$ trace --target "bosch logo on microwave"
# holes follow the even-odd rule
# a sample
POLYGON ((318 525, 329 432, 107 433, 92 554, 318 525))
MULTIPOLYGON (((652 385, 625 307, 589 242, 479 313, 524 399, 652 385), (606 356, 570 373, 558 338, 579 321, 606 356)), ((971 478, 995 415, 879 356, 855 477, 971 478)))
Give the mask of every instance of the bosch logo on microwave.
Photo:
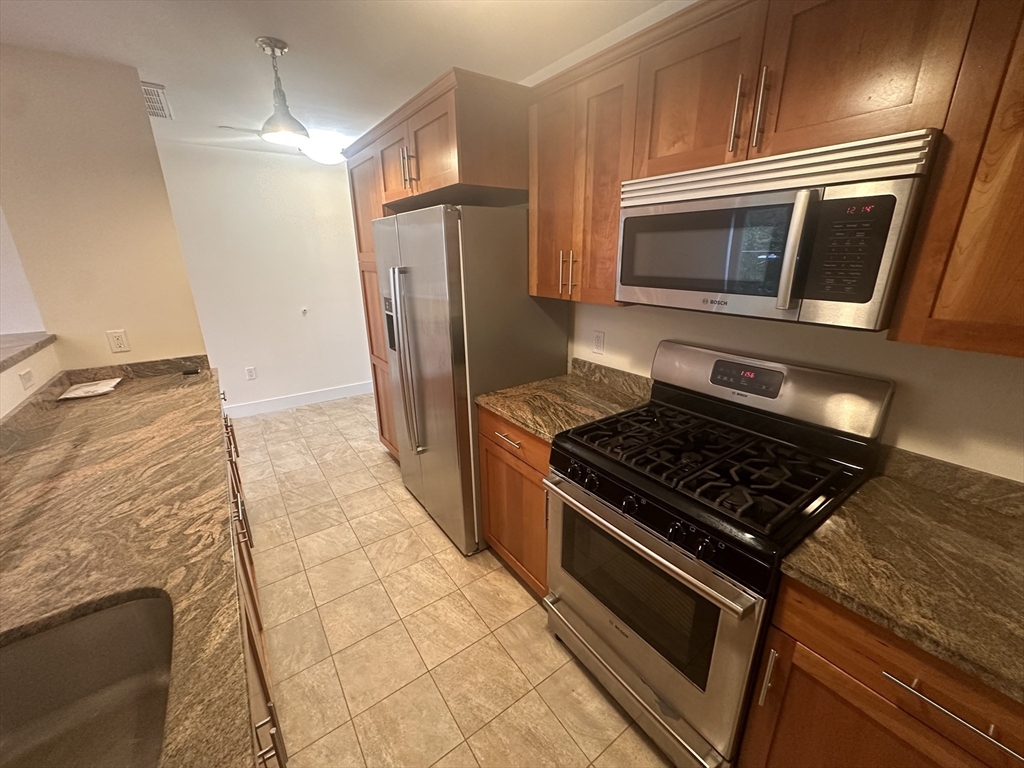
POLYGON ((728 306, 728 300, 723 300, 703 298, 703 304, 707 305, 724 306, 728 306))

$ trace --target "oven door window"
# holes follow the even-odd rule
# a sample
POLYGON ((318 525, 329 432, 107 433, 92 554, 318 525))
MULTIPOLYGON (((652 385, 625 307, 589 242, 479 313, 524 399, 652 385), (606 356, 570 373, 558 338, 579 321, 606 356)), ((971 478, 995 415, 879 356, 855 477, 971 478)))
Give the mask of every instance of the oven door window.
POLYGON ((561 567, 630 629, 642 638, 702 691, 706 690, 720 614, 720 609, 591 523, 564 504, 561 567))
POLYGON ((620 282, 624 285, 715 293, 767 296, 777 296, 783 256, 793 209, 792 203, 754 207, 721 209, 627 217, 623 223, 622 261, 620 282))

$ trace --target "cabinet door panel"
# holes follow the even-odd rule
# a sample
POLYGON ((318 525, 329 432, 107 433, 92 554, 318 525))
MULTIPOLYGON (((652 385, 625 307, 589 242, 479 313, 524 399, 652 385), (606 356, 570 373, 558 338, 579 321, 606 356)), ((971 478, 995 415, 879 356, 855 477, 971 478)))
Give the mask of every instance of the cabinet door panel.
POLYGON ((1018 36, 981 156, 933 314, 937 320, 974 322, 1018 327, 1018 337, 1024 323, 1024 260, 1021 249, 1024 238, 1024 142, 1024 29, 1018 36))
POLYGON ((348 166, 358 258, 362 261, 373 261, 372 220, 382 215, 382 202, 383 188, 378 156, 375 148, 370 147, 348 161, 348 166))
POLYGON ((638 68, 638 58, 634 57, 580 82, 576 88, 576 114, 574 222, 574 284, 568 288, 573 300, 614 304, 618 247, 621 182, 631 176, 632 156, 634 141, 638 68))
POLYGON ((674 37, 640 56, 638 105, 633 178, 640 178, 746 159, 767 3, 753 3, 674 37), (733 112, 737 102, 737 85, 741 74, 743 78, 736 124, 738 133, 733 150, 729 149, 733 112))
POLYGON ((418 194, 459 183, 454 91, 449 91, 417 112, 408 120, 409 150, 409 171, 414 191, 418 194))
POLYGON ((766 637, 765 655, 754 692, 740 762, 741 767, 815 768, 819 766, 860 765, 878 768, 933 768, 953 766, 979 768, 983 765, 870 689, 773 626, 766 637), (760 694, 765 685, 765 675, 770 672, 770 684, 762 705, 760 694), (772 665, 768 663, 772 650, 777 654, 772 665))
POLYGON ((567 88, 531 105, 529 114, 530 130, 530 181, 529 200, 530 256, 530 295, 554 298, 568 298, 567 282, 570 251, 573 247, 573 200, 574 196, 575 88, 567 88))
POLYGON ((394 416, 390 377, 388 367, 371 356, 371 372, 374 391, 379 433, 381 441, 396 460, 399 461, 397 435, 394 416))
POLYGON ((1024 102, 1022 78, 1024 59, 1023 5, 1018 1, 980 0, 946 125, 942 144, 903 284, 901 302, 889 337, 893 339, 996 354, 1024 356, 1024 293, 1020 247, 1024 208, 1020 183, 1024 102))
POLYGON ((412 192, 412 187, 407 178, 403 160, 403 153, 408 147, 409 143, 407 131, 407 124, 403 123, 387 133, 378 140, 375 146, 378 158, 382 182, 383 202, 387 203, 410 196, 412 192))
POLYGON ((541 481, 543 476, 523 462, 511 456, 482 434, 479 439, 483 530, 485 539, 540 597, 546 595, 547 532, 546 525, 546 498, 541 481))
POLYGON ((764 92, 763 133, 753 141, 751 157, 783 153, 922 128, 943 126, 960 66, 976 3, 972 0, 774 0, 770 5, 762 64, 768 68, 764 92))
POLYGON ((370 353, 386 366, 387 362, 387 346, 376 265, 374 262, 360 262, 359 266, 370 353))

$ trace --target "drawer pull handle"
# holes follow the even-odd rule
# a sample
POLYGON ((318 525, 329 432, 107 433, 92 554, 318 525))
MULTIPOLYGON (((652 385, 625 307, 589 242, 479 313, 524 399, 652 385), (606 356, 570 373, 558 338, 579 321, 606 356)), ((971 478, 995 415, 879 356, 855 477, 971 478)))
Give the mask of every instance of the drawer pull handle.
POLYGON ((772 676, 774 667, 778 654, 775 649, 770 649, 769 652, 764 679, 759 697, 758 706, 763 706, 769 691, 772 686, 772 676))
POLYGON ((511 439, 505 434, 495 431, 495 435, 511 445, 517 449, 521 449, 521 442, 516 442, 511 439))
POLYGON ((912 685, 908 685, 889 673, 883 670, 883 676, 959 723, 1017 759, 1024 761, 1023 757, 1001 743, 990 735, 995 729, 995 724, 990 725, 989 734, 977 728, 942 706, 916 690, 917 678, 912 685))

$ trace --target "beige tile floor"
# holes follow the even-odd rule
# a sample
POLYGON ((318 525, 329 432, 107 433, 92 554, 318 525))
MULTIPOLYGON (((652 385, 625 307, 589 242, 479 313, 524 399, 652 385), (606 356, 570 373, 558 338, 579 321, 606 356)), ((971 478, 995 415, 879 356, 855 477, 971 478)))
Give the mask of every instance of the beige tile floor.
POLYGON ((403 486, 399 469, 377 440, 372 396, 368 395, 235 420, 242 476, 252 525, 258 582, 275 693, 290 754, 289 768, 523 766, 569 766, 615 768, 669 765, 661 753, 546 629, 546 612, 488 550, 469 558, 460 554, 403 486))

